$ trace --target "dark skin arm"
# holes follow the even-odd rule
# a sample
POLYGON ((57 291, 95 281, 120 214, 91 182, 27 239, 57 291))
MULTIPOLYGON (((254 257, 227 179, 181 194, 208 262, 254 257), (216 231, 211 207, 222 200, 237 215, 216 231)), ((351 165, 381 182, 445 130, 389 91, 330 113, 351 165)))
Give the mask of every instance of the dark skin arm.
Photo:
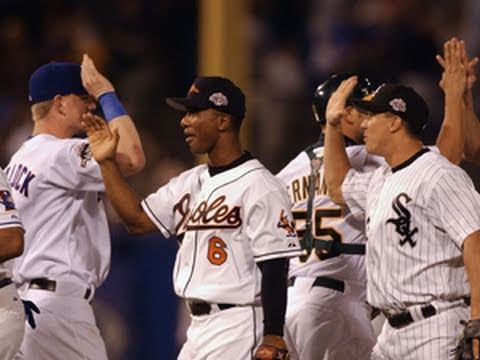
POLYGON ((19 256, 23 253, 24 243, 24 230, 19 227, 13 227, 11 228, 0 229, 0 263, 11 259, 19 256))

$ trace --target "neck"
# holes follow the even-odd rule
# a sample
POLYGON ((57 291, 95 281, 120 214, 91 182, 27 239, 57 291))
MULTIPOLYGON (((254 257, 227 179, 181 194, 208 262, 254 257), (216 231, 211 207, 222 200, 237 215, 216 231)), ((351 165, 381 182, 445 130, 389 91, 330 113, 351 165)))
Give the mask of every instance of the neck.
POLYGON ((412 138, 401 142, 401 144, 393 143, 388 152, 383 155, 388 164, 393 168, 401 164, 410 158, 423 148, 423 144, 420 140, 412 138))
POLYGON ((47 134, 52 135, 58 138, 69 138, 74 135, 69 133, 68 129, 63 128, 60 126, 56 125, 57 121, 46 119, 40 119, 34 122, 33 135, 43 134, 47 134))
POLYGON ((240 157, 243 153, 242 148, 240 142, 238 138, 234 139, 226 139, 222 142, 217 143, 214 149, 211 150, 208 154, 208 163, 212 166, 218 167, 219 166, 224 166, 229 164, 240 157))

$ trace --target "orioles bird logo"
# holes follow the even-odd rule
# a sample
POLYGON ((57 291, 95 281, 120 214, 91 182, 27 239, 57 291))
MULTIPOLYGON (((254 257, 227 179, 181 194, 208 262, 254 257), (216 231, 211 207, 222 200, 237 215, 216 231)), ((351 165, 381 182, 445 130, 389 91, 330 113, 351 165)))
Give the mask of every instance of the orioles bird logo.
POLYGON ((289 221, 288 217, 285 213, 285 209, 282 209, 280 214, 280 218, 277 224, 277 227, 280 228, 284 229, 287 233, 287 237, 294 236, 296 235, 295 230, 295 224, 293 220, 289 221))

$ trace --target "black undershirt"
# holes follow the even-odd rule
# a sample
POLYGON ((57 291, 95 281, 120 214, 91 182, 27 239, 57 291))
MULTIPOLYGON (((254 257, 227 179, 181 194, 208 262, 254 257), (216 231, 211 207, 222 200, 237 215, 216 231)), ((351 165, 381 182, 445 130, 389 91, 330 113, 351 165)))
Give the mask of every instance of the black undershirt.
POLYGON ((238 166, 243 163, 254 158, 248 151, 245 151, 241 156, 230 163, 226 165, 220 166, 216 166, 208 165, 208 169, 210 176, 213 176, 238 166))
POLYGON ((391 169, 393 174, 394 173, 404 168, 405 168, 411 164, 417 159, 424 154, 430 151, 428 148, 423 148, 420 150, 411 157, 405 161, 400 164, 396 166, 391 169))

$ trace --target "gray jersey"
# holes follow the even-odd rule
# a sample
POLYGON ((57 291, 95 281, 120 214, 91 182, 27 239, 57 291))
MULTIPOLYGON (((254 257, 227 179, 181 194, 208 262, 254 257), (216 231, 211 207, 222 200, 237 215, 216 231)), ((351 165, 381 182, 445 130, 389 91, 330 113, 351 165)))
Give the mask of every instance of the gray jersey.
POLYGON ((469 294, 469 288, 463 263, 462 247, 464 239, 474 232, 480 229, 480 196, 476 191, 471 180, 464 171, 433 151, 427 151, 393 170, 385 165, 371 173, 360 173, 353 169, 348 173, 343 185, 343 195, 354 216, 365 221, 367 232, 367 272, 368 276, 367 295, 368 301, 374 306, 383 310, 394 312, 402 310, 413 304, 429 303, 435 300, 452 300, 459 299, 469 294))

